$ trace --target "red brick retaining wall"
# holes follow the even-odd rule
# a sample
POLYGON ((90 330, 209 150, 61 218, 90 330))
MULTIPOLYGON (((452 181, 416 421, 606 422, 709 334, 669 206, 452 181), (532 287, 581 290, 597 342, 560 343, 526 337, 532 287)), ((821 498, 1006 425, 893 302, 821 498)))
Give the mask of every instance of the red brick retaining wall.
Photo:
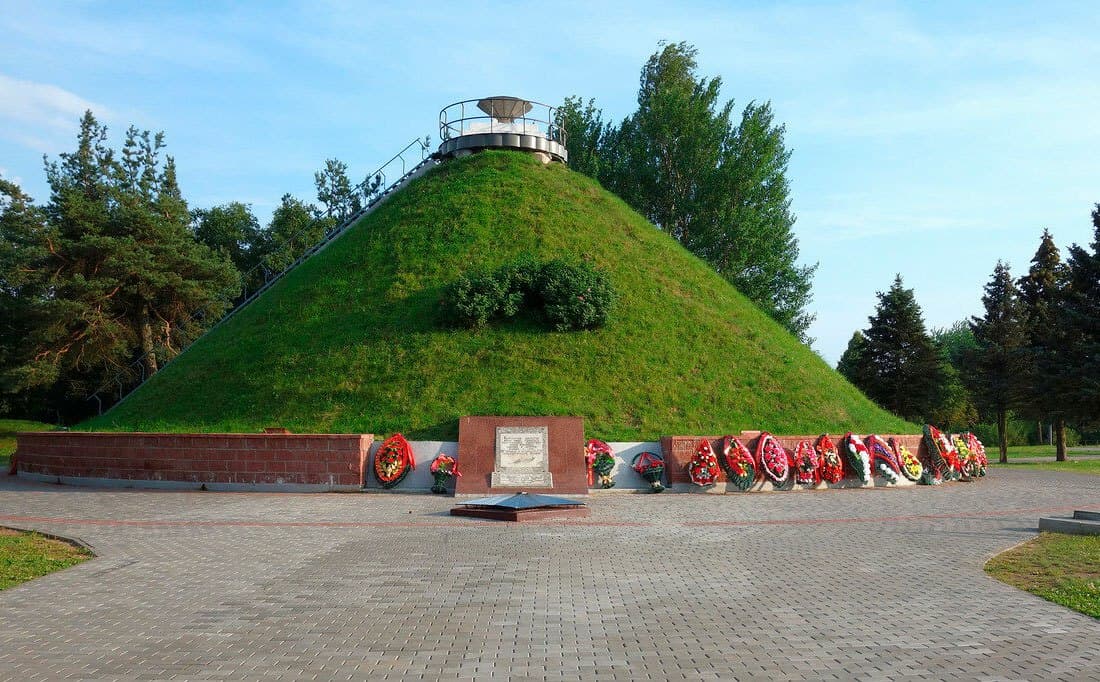
MULTIPOLYGON (((687 465, 693 456, 700 440, 704 438, 708 440, 715 455, 721 458, 724 436, 668 436, 660 438, 666 464, 666 475, 670 483, 691 483, 687 470, 687 465)), ((885 441, 892 437, 912 452, 917 454, 923 461, 927 461, 927 456, 921 435, 879 434, 885 441)), ((809 436, 781 436, 773 434, 782 446, 793 451, 800 440, 808 440, 815 445, 820 434, 809 436)), ((742 431, 738 436, 748 449, 755 454, 760 431, 742 431)), ((839 448, 843 434, 830 434, 830 437, 839 448)), ((724 483, 726 480, 724 470, 719 476, 718 481, 724 483)))
POLYGON ((18 434, 16 464, 19 472, 49 476, 134 480, 273 485, 293 484, 361 487, 373 435, 366 434, 197 434, 40 432, 18 434))

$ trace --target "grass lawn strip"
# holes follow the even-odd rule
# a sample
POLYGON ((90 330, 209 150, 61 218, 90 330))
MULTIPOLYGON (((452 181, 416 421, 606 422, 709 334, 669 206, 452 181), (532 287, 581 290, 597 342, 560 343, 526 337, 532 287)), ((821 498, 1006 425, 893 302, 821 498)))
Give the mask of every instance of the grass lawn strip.
POLYGON ((52 539, 36 533, 0 528, 0 591, 47 574, 78 564, 92 557, 91 552, 62 541, 52 539))
POLYGON ((1083 536, 1054 533, 1042 533, 1039 537, 995 556, 986 564, 985 569, 989 574, 1001 581, 1100 620, 1100 536, 1083 536))

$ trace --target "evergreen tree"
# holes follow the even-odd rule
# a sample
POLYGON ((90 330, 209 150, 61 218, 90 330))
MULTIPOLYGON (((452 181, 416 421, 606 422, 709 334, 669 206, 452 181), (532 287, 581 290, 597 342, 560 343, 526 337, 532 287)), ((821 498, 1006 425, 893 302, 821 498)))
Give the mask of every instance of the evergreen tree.
POLYGON ((721 78, 697 78, 697 50, 686 43, 662 44, 642 68, 637 111, 616 127, 604 125, 592 101, 582 108, 581 99, 571 98, 563 105, 561 116, 570 137, 570 162, 578 170, 594 174, 603 184, 717 270, 759 306, 803 340, 813 317, 806 313, 815 266, 797 266, 798 244, 792 230, 795 218, 790 210, 789 185, 786 176, 790 153, 785 147, 783 126, 775 124, 770 104, 749 104, 735 126, 732 116, 733 102, 720 103, 721 78))
POLYGON ((1100 203, 1091 213, 1094 232, 1091 250, 1075 244, 1069 248, 1068 269, 1068 286, 1058 320, 1068 336, 1066 360, 1062 367, 1063 386, 1066 390, 1065 401, 1070 415, 1083 424, 1095 424, 1100 421, 1100 203))
POLYGON ((968 322, 960 321, 947 328, 933 330, 930 335, 940 355, 943 372, 933 409, 927 416, 929 422, 939 425, 946 430, 958 431, 971 430, 980 417, 968 384, 971 353, 978 346, 968 322))
POLYGON ((173 159, 160 160, 164 137, 130 128, 118 157, 106 144, 107 130, 87 111, 81 122, 77 150, 45 165, 52 196, 44 211, 50 227, 40 243, 47 253, 32 264, 33 276, 41 279, 47 294, 36 302, 36 323, 24 342, 33 355, 10 371, 19 390, 63 381, 73 390, 87 390, 139 357, 141 370, 148 376, 199 331, 190 321, 195 314, 217 315, 235 291, 238 276, 229 260, 197 242, 189 228, 189 213, 178 186, 173 159))
POLYGON ((972 383, 976 398, 995 416, 998 432, 1000 461, 1007 464, 1007 418, 1009 411, 1019 403, 1023 394, 1022 378, 1028 338, 1024 320, 1024 310, 1008 265, 998 261, 990 282, 986 285, 982 301, 985 311, 984 317, 972 317, 971 326, 977 346, 977 351, 971 353, 972 383))
POLYGON ((925 418, 933 409, 943 372, 940 357, 926 329, 912 289, 905 289, 899 274, 888 291, 876 293, 879 300, 874 315, 869 318, 870 325, 863 333, 865 340, 853 375, 857 386, 882 406, 907 419, 918 420, 925 418))
POLYGON ((1067 272, 1051 234, 1045 229, 1027 275, 1023 276, 1018 283, 1027 337, 1027 357, 1022 379, 1029 389, 1021 404, 1022 412, 1033 419, 1051 421, 1055 435, 1057 461, 1065 461, 1065 412, 1066 404, 1064 387, 1067 344, 1066 328, 1060 324, 1059 309, 1062 305, 1067 284, 1067 272))
POLYGON ((322 214, 326 217, 334 219, 335 224, 339 224, 361 211, 363 204, 363 198, 358 188, 353 188, 347 174, 347 164, 336 159, 328 159, 325 163, 325 168, 314 175, 318 201, 323 208, 322 214))
POLYGON ((850 382, 858 386, 863 383, 863 378, 858 374, 863 366, 863 356, 866 346, 866 340, 862 331, 858 330, 853 333, 844 352, 838 362, 836 370, 850 382))

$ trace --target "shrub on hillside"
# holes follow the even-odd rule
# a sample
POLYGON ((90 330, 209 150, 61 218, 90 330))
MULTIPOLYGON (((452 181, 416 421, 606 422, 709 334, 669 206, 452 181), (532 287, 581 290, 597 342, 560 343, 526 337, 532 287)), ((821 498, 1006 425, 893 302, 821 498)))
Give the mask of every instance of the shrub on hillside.
POLYGON ((526 311, 541 319, 553 330, 562 331, 598 328, 606 323, 615 298, 613 289, 607 275, 587 261, 574 262, 558 259, 540 263, 528 256, 503 266, 492 272, 460 277, 444 289, 442 304, 444 316, 451 325, 469 328, 480 328, 493 321, 513 318, 526 311))
POLYGON ((553 260, 543 266, 538 279, 537 293, 542 302, 543 313, 551 327, 557 331, 563 331, 598 328, 606 324, 614 299, 614 293, 607 275, 586 261, 571 263, 561 260, 553 260))

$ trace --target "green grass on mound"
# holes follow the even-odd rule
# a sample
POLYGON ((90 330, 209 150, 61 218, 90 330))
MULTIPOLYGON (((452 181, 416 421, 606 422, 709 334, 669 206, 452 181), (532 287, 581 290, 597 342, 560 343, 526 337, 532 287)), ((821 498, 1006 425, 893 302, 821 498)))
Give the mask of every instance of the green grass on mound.
POLYGON ((756 428, 785 433, 840 432, 853 427, 862 432, 917 432, 918 428, 880 409, 703 263, 589 178, 556 164, 546 166, 521 153, 486 152, 441 166, 403 190, 332 245, 287 276, 263 297, 199 342, 106 416, 89 421, 82 428, 115 430, 250 431, 279 424, 298 432, 402 432, 413 438, 454 439, 461 415, 582 415, 589 435, 616 440, 644 440, 667 434, 708 433, 756 428), (609 273, 619 298, 610 323, 598 331, 554 333, 522 320, 478 330, 452 330, 439 326, 437 312, 442 288, 469 268, 492 268, 522 255, 544 258, 589 256, 609 273))
POLYGON ((16 433, 23 431, 44 431, 53 429, 53 425, 27 420, 0 419, 0 474, 7 473, 10 457, 16 448, 16 433))

